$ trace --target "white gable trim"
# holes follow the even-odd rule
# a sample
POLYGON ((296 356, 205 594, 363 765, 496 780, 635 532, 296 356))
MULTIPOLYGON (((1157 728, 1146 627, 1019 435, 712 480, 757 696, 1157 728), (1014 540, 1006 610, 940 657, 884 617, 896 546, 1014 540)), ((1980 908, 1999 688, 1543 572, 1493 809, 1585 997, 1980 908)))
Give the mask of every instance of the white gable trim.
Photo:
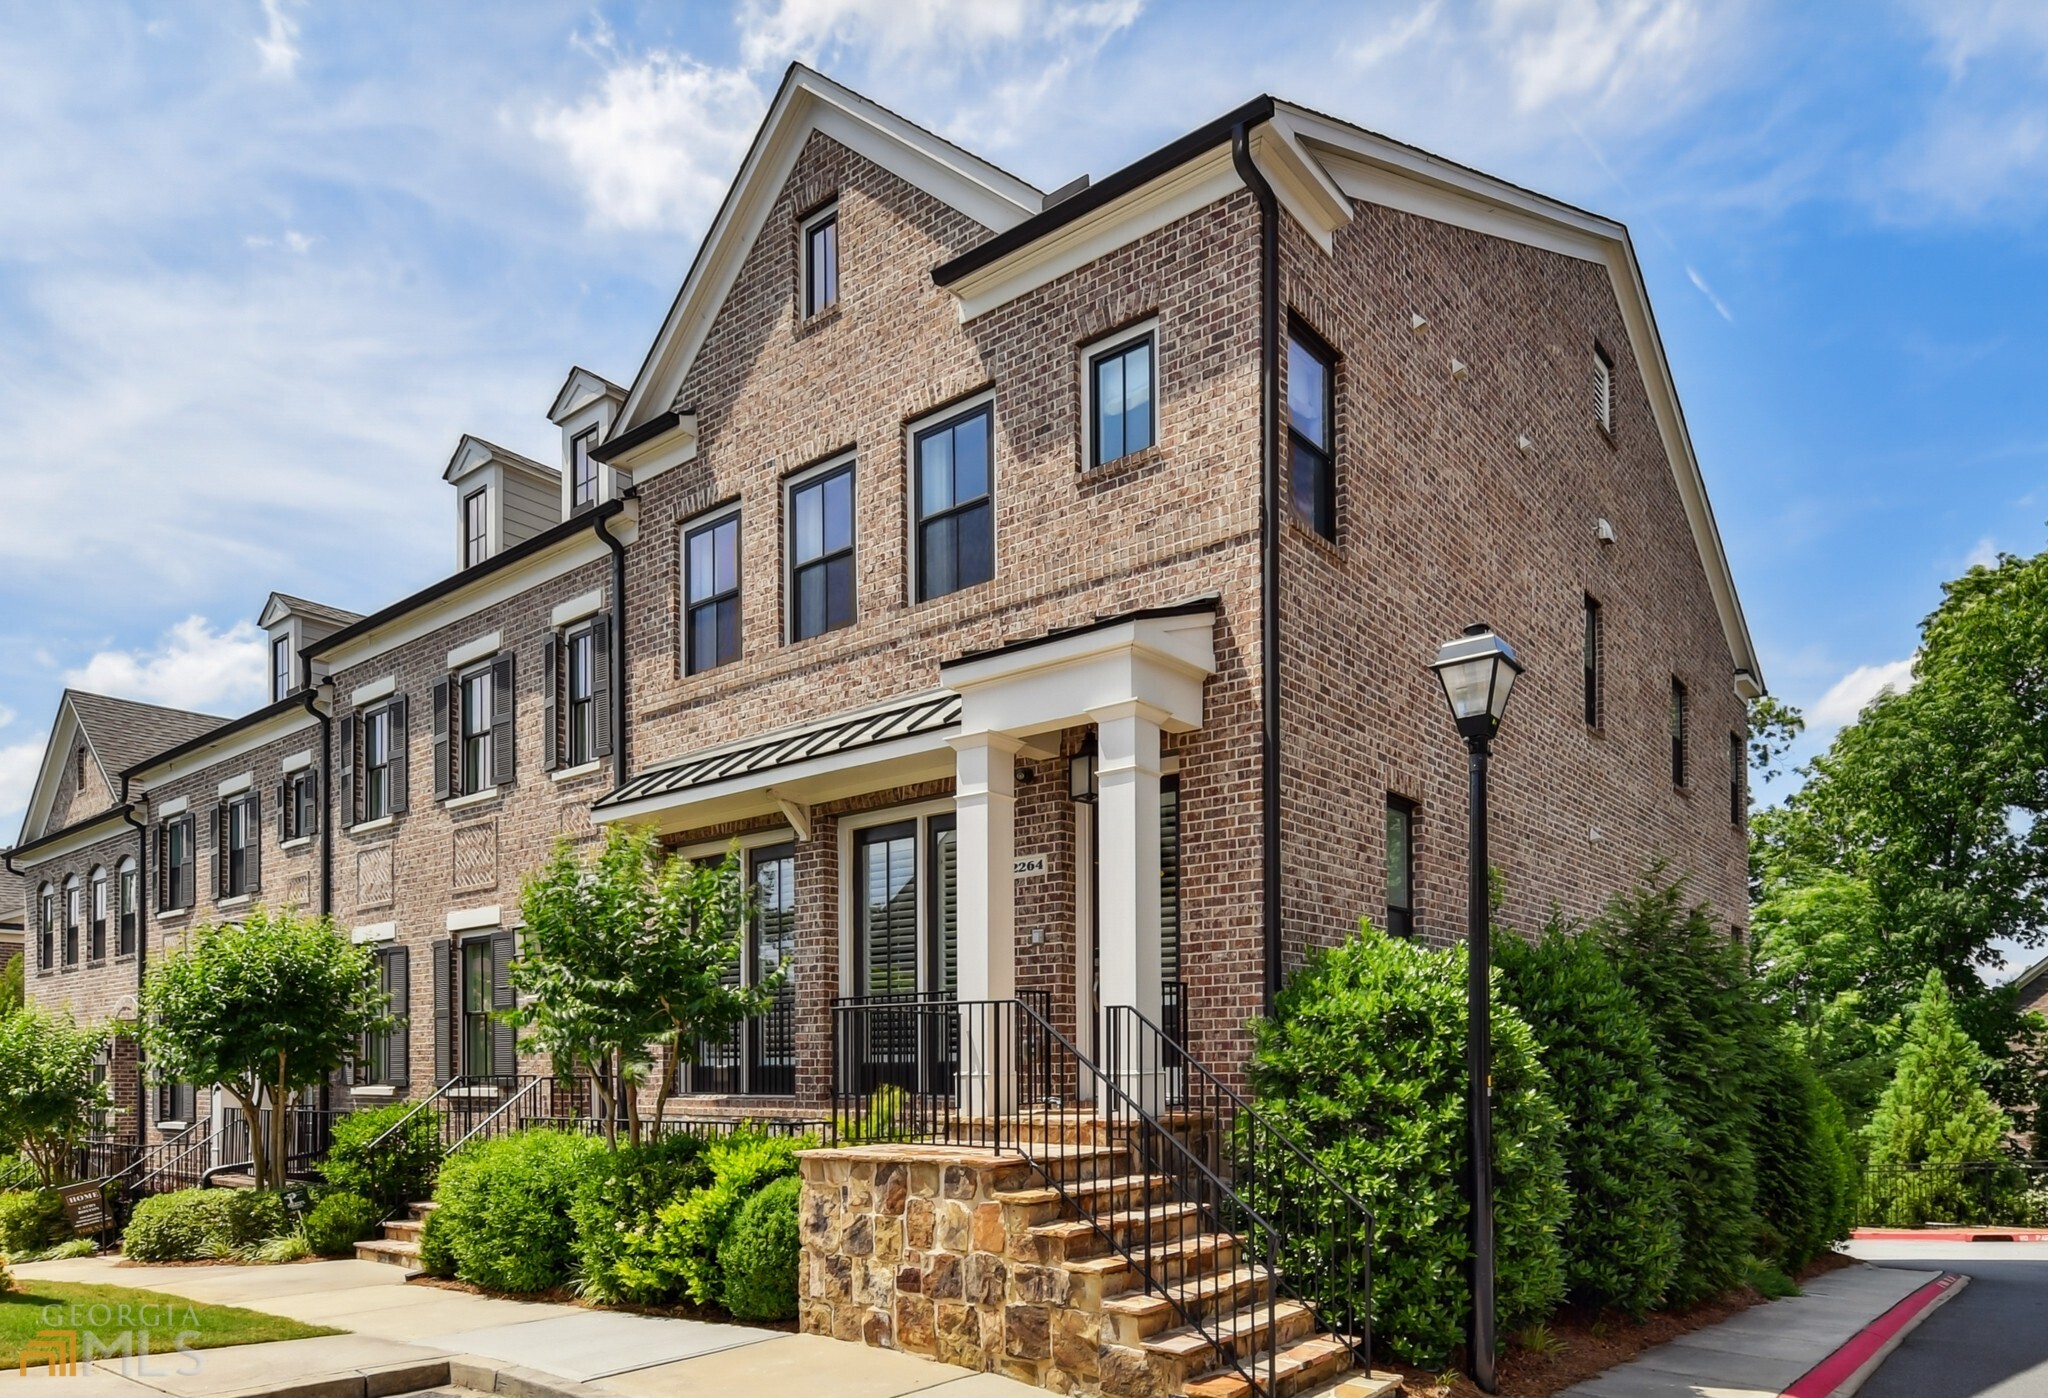
POLYGON ((614 434, 636 428, 670 406, 810 135, 817 130, 943 201, 994 232, 1003 232, 1043 208, 1042 192, 801 65, 792 65, 709 231, 614 425, 614 434))

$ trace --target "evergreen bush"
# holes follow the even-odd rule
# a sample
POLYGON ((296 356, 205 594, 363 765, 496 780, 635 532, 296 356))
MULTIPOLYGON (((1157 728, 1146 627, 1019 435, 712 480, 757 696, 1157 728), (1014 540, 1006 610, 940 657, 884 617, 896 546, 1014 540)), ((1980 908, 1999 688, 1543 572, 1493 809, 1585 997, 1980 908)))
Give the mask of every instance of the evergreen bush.
MULTIPOLYGON (((1985 1091, 1986 1058, 1959 1024, 1950 994, 1939 970, 1929 971, 1893 1077, 1863 1133, 1873 1171, 1897 1171, 1906 1167, 1963 1165, 2000 1160, 2008 1120, 1985 1091)), ((1894 1226, 1915 1226, 1934 1218, 1970 1223, 1976 1208, 1971 1180, 1965 1171, 1926 1170, 1913 1187, 1895 1192, 1885 1222, 1894 1226)))
MULTIPOLYGON (((1374 1333, 1393 1355, 1424 1365, 1439 1365, 1465 1338, 1469 1314, 1466 1091, 1466 949, 1430 950, 1362 925, 1360 935, 1312 957, 1279 993, 1272 1018, 1258 1022, 1250 1075, 1258 1108, 1371 1210, 1374 1333)), ((1565 1292, 1565 1266, 1557 1234, 1570 1209, 1559 1139, 1563 1125, 1529 1027, 1503 997, 1496 979, 1493 1010, 1497 1311, 1502 1331, 1548 1316, 1565 1292)), ((1363 1302, 1359 1278, 1329 1274, 1326 1267, 1315 1283, 1363 1302)))
POLYGON ((1669 1100, 1648 1018, 1622 978, 1609 950, 1590 933, 1560 927, 1554 920, 1538 943, 1509 934, 1494 938, 1504 992, 1531 1027, 1564 1120, 1562 1146, 1572 1205, 1562 1236, 1569 1293, 1576 1302, 1594 1308, 1613 1306, 1639 1316, 1659 1305, 1678 1270, 1681 1246, 1676 1176, 1687 1142, 1669 1100))
POLYGON ((34 1189, 0 1193, 0 1253, 18 1255, 38 1251, 48 1246, 63 1229, 63 1211, 61 1194, 55 1190, 34 1189))
POLYGON ((569 1213, 577 1188, 604 1144, 586 1135, 537 1127, 472 1144, 450 1156, 441 1168, 430 1233, 439 1259, 445 1258, 458 1278, 486 1288, 511 1292, 541 1291, 568 1281, 573 1271, 574 1235, 569 1213))
POLYGON ((1759 1259, 1795 1273, 1848 1234, 1856 1205, 1857 1177, 1854 1153, 1842 1107, 1786 1028, 1760 1036, 1757 1057, 1756 1207, 1760 1226, 1756 1248, 1759 1259))
POLYGON ((754 1193, 741 1207, 719 1247, 722 1304, 735 1318, 743 1320, 786 1320, 796 1317, 800 1247, 798 1213, 802 1181, 796 1176, 782 1176, 754 1193))
POLYGON ((1758 1039, 1758 1013, 1739 945, 1714 923, 1704 905, 1685 906, 1683 880, 1666 881, 1659 868, 1630 893, 1613 899, 1593 930, 1612 951, 1616 967, 1648 1017, 1670 1100, 1688 1142, 1679 1167, 1678 1213, 1682 1240, 1680 1262, 1666 1296, 1672 1304, 1692 1304, 1744 1283, 1756 1234, 1756 1089, 1750 1055, 1758 1039))
POLYGON ((711 1181, 704 1138, 686 1133, 671 1133, 639 1146, 624 1146, 598 1157, 578 1187, 572 1209, 580 1292, 599 1303, 657 1304, 665 1297, 629 1283, 621 1273, 622 1259, 644 1253, 658 1212, 711 1181))
POLYGON ((387 1217, 408 1203, 428 1198, 443 1157, 443 1121, 436 1111, 419 1109, 417 1104, 400 1102, 348 1113, 334 1121, 330 1150, 321 1168, 326 1181, 337 1189, 368 1199, 387 1217), (405 1125, 373 1153, 370 1147, 401 1121, 405 1125))
POLYGON ((303 1222, 303 1233, 312 1251, 323 1256, 345 1256, 352 1252, 354 1244, 376 1234, 385 1212, 376 1203, 358 1194, 341 1191, 327 1194, 318 1201, 303 1222))
POLYGON ((798 1172, 794 1153, 810 1145, 809 1141, 740 1133, 712 1143, 706 1153, 711 1183, 661 1208, 643 1241, 626 1248, 615 1266, 621 1285, 640 1297, 670 1299, 685 1297, 701 1305, 717 1304, 723 1287, 718 1250, 743 1205, 763 1186, 798 1172))

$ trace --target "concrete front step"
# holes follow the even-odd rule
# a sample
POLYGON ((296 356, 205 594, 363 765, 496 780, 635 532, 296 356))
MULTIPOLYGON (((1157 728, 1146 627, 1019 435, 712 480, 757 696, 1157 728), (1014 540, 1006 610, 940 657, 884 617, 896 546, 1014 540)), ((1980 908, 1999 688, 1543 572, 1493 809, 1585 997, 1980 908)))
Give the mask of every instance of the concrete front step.
POLYGON ((418 1242, 425 1226, 424 1221, 417 1219, 389 1220, 381 1225, 384 1238, 390 1240, 412 1242, 418 1242))
POLYGON ((1347 1373, 1355 1366, 1350 1346, 1340 1337, 1317 1334, 1250 1357, 1244 1367, 1257 1377, 1257 1384, 1234 1367, 1222 1369, 1188 1382, 1178 1390, 1180 1398, 1288 1398, 1347 1373))

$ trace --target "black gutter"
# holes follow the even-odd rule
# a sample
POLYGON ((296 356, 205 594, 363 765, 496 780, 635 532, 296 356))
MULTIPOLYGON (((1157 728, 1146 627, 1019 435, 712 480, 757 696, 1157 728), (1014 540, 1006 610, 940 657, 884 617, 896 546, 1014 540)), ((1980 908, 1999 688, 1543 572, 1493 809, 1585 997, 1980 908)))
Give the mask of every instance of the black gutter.
POLYGON ((1281 537, 1278 422, 1278 323, 1279 317, 1277 201, 1271 187, 1252 159, 1249 143, 1250 118, 1240 120, 1230 133, 1234 166, 1259 205, 1260 217, 1261 560, 1261 727, 1262 925, 1265 959, 1264 1002, 1270 1015, 1282 972, 1281 809, 1281 738, 1280 549, 1281 537))
POLYGON ((483 562, 462 570, 306 646, 300 655, 309 659, 376 630, 414 610, 444 598, 468 586, 534 556, 624 511, 624 501, 614 499, 577 515, 483 562))
POLYGON ((119 814, 125 815, 125 794, 123 803, 36 839, 16 846, 0 855, 10 872, 24 878, 33 877, 15 868, 13 864, 14 859, 85 832, 119 814))
POLYGON ((295 696, 289 696, 225 724, 131 766, 121 773, 124 793, 130 780, 206 748, 211 745, 289 713, 300 705, 300 700, 295 696))
POLYGON ((306 711, 318 720, 321 732, 320 743, 319 792, 322 803, 319 831, 321 866, 320 914, 324 917, 332 914, 332 886, 333 870, 331 837, 333 825, 330 792, 331 740, 332 716, 318 707, 319 689, 309 686, 298 697, 306 711))
POLYGON ((646 442, 659 437, 681 424, 683 414, 672 410, 657 415, 640 425, 589 449, 588 456, 601 462, 608 463, 646 442))
POLYGON ((1275 103, 1271 96, 1263 95, 1108 176, 1079 193, 1048 208, 933 269, 933 283, 943 288, 1017 251, 1154 180, 1224 142, 1233 141, 1237 133, 1274 115, 1275 103))
MULTIPOLYGON (((622 787, 630 780, 627 733, 627 660, 625 640, 626 624, 626 562, 625 545, 607 528, 599 527, 598 534, 612 552, 611 645, 613 724, 612 742, 615 786, 622 787)), ((637 498, 637 491, 629 489, 626 493, 627 498, 637 498)))
MULTIPOLYGON (((129 801, 128 779, 124 773, 122 780, 122 811, 124 820, 137 830, 137 929, 136 954, 137 1018, 139 1023, 147 963, 147 892, 151 887, 148 860, 148 823, 135 818, 133 806, 129 801)), ((135 1056, 136 1074, 136 1142, 139 1147, 146 1143, 149 1107, 146 1071, 138 1044, 135 1056)))

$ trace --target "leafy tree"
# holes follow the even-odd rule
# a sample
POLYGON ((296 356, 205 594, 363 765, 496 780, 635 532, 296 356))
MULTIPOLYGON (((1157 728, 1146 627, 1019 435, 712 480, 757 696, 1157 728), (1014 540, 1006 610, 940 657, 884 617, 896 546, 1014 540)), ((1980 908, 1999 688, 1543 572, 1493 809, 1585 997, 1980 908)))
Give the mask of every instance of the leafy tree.
POLYGON ((1715 925, 1704 905, 1686 906, 1684 880, 1669 880, 1660 866, 1630 893, 1615 898, 1593 929, 1610 948, 1623 978, 1649 1017, 1659 1064, 1688 1142, 1678 1175, 1683 1256, 1669 1293, 1671 1301, 1690 1303, 1723 1292, 1744 1280, 1755 1231, 1756 1169, 1754 1146, 1757 1118, 1751 1057, 1759 1022, 1740 951, 1715 925))
POLYGON ((1758 1083, 1756 1149, 1759 1255, 1795 1274, 1835 1242, 1847 1236, 1855 1212, 1858 1171, 1850 1134, 1840 1104, 1809 1062, 1791 1025, 1782 1025, 1759 1036, 1754 1062, 1758 1083))
POLYGON ((1985 1057, 1959 1024, 1950 993, 1939 971, 1930 971, 1906 1036, 1896 1072, 1866 1130, 1872 1165, 1950 1164, 1997 1159, 2008 1122, 1984 1089, 1985 1057))
POLYGON ((90 1133, 100 1113, 112 1106, 103 1083, 96 1081, 96 1068, 109 1031, 77 1025, 67 1013, 54 1014, 30 1006, 0 1018, 0 1145, 31 1160, 44 1186, 53 1186, 64 1178, 73 1149, 90 1133))
POLYGON ((1749 764, 1757 785, 1769 784, 1783 774, 1779 764, 1806 728, 1804 716, 1798 708, 1770 695, 1763 695, 1749 702, 1747 716, 1749 764))
POLYGON ((365 1035, 389 1028, 388 997, 374 987, 372 953, 339 935, 328 917, 311 918, 289 907, 275 911, 258 906, 237 924, 198 927, 184 950, 152 966, 143 985, 139 1030, 147 1059, 159 1080, 219 1084, 235 1099, 249 1125, 252 1169, 259 1188, 281 1188, 286 1173, 288 1112, 273 1110, 266 1140, 258 1111, 263 1104, 285 1107, 297 1092, 318 1085, 349 1062, 365 1035))
POLYGON ((1497 958, 1506 995, 1530 1024, 1564 1119, 1562 1143, 1566 1173, 1572 1184, 1571 1212, 1562 1233, 1568 1286, 1574 1299, 1595 1308, 1615 1306, 1639 1315, 1659 1304, 1679 1267, 1682 1243, 1677 1208, 1677 1171, 1687 1146, 1683 1130, 1670 1105, 1648 1018, 1621 976, 1607 948, 1591 935, 1551 923, 1538 943, 1510 934, 1497 937, 1497 958))
POLYGON ((0 1014, 6 1014, 22 1008, 25 1003, 24 980, 25 955, 16 955, 8 960, 4 968, 0 968, 0 1014))
MULTIPOLYGON (((744 986, 730 983, 740 955, 747 900, 736 850, 717 866, 701 867, 665 852, 652 833, 614 827, 593 859, 584 863, 567 841, 558 844, 550 860, 526 882, 522 894, 522 952, 509 973, 526 1001, 507 1016, 524 1031, 525 1046, 548 1055, 567 1073, 586 1072, 608 1123, 618 1115, 613 1075, 635 1084, 651 1069, 660 1073, 655 1118, 664 1110, 679 1063, 693 1061, 701 1043, 716 1041, 771 1004, 776 982, 744 986)), ((643 1135, 638 1093, 628 1089, 623 1098, 632 1142, 643 1135)))

